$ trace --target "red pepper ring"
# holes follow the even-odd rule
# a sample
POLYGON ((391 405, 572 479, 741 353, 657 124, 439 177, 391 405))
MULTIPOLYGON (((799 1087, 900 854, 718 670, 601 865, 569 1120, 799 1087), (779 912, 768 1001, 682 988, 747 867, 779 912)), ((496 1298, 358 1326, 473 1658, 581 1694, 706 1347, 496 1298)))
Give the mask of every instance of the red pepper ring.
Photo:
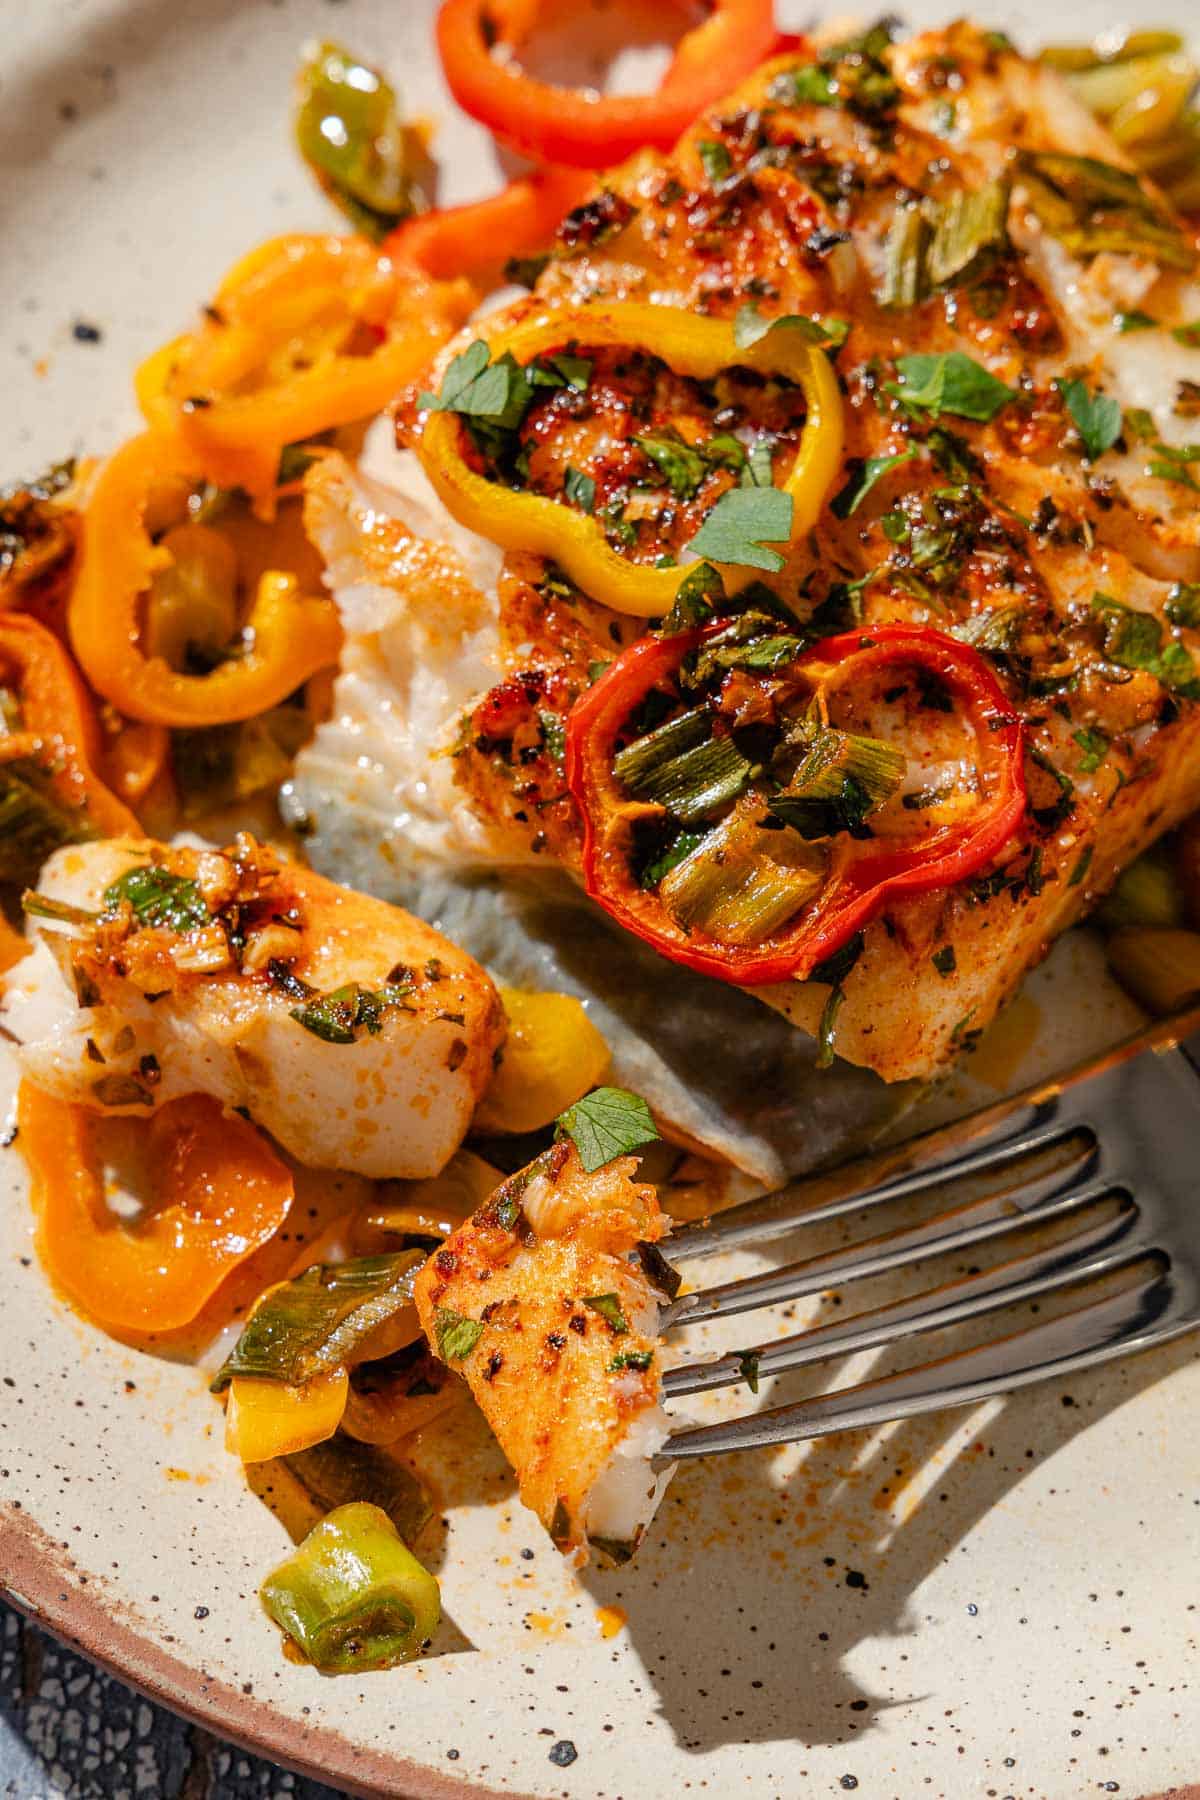
POLYGON ((437 22, 437 42, 446 80, 459 105, 511 148, 534 160, 597 169, 619 162, 645 146, 668 151, 699 113, 725 95, 773 53, 777 37, 772 0, 710 0, 709 16, 685 33, 656 92, 648 95, 607 95, 545 83, 493 55, 494 39, 517 50, 550 4, 543 0, 444 0, 437 22))
POLYGON ((991 861, 1020 825, 1025 812, 1024 729, 989 666, 976 651, 938 631, 895 624, 826 638, 797 658, 794 668, 840 667, 853 659, 858 673, 901 663, 916 664, 937 678, 969 710, 979 746, 983 803, 973 819, 945 824, 922 839, 920 851, 871 848, 871 840, 841 839, 822 892, 796 923, 762 946, 735 946, 679 925, 652 891, 642 890, 629 870, 622 819, 630 816, 631 805, 612 767, 615 746, 634 709, 679 666, 686 655, 726 627, 724 621, 668 637, 645 636, 623 653, 575 705, 566 724, 565 779, 583 820, 583 873, 587 894, 624 927, 670 959, 732 984, 747 987, 808 978, 815 966, 838 950, 895 898, 955 885, 991 861))

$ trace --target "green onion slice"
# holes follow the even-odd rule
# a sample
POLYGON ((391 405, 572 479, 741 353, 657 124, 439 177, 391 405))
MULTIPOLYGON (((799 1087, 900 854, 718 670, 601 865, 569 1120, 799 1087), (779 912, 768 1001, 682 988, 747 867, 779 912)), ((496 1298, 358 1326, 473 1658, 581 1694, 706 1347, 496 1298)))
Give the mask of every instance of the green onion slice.
POLYGON ((440 1593, 437 1581, 407 1548, 385 1511, 362 1501, 339 1507, 314 1527, 298 1548, 267 1577, 259 1591, 265 1610, 314 1666, 329 1674, 385 1669, 414 1658, 440 1622, 440 1593))

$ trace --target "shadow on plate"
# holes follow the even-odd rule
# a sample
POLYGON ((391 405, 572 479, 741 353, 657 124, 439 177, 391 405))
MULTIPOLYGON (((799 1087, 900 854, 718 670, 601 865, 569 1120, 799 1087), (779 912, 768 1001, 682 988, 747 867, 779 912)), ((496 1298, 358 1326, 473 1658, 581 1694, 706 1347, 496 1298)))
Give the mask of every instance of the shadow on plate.
MULTIPOLYGON (((921 1624, 919 1588, 934 1571, 955 1563, 965 1656, 977 1637, 999 1629, 989 1569, 971 1556, 966 1540, 985 1517, 1075 1438, 1197 1357, 1196 1341, 1186 1337, 1129 1359, 974 1407, 814 1440, 806 1445, 750 1451, 683 1463, 637 1561, 618 1571, 589 1570, 584 1580, 599 1606, 619 1607, 653 1684, 654 1705, 685 1749, 701 1755, 723 1745, 750 1742, 853 1746, 883 1711, 929 1697, 905 1684, 906 1642, 921 1624), (875 1658, 885 1696, 858 1675, 869 1655, 875 1658)), ((943 1354, 943 1341, 931 1334, 917 1353, 858 1359, 829 1373, 823 1382, 777 1381, 767 1404, 789 1401, 943 1354)), ((1082 1542, 1068 1570, 1083 1590, 1103 1584, 1082 1542)), ((1096 1493, 1112 1470, 1095 1469, 1096 1493)), ((881 1286, 867 1299, 864 1307, 884 1297, 881 1286)))

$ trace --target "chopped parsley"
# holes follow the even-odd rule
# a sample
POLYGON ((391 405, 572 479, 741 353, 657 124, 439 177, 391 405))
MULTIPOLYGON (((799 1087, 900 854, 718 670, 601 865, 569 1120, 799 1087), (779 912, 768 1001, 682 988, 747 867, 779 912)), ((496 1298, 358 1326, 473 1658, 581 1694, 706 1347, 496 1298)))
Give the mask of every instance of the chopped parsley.
POLYGON ((618 1351, 608 1364, 608 1372, 613 1373, 625 1370, 644 1372, 650 1368, 653 1360, 653 1352, 648 1350, 618 1351))
POLYGON ((440 1357, 446 1362, 463 1361, 473 1352, 483 1334, 484 1326, 482 1322, 465 1317, 446 1307, 437 1307, 434 1316, 434 1328, 440 1357))
POLYGON ((1084 382, 1078 379, 1059 384, 1063 401, 1083 443, 1088 460, 1094 462, 1115 444, 1122 431, 1122 409, 1116 400, 1099 392, 1092 394, 1084 382))
POLYGON ((1195 348, 1200 348, 1200 319, 1173 328, 1172 335, 1177 342, 1186 347, 1195 348))
POLYGON ((1200 700, 1200 673, 1184 644, 1172 639, 1165 642, 1162 625, 1154 615, 1138 611, 1122 604, 1109 595, 1096 591, 1092 597, 1092 610, 1101 617, 1104 633, 1104 654, 1117 666, 1150 672, 1166 687, 1187 700, 1200 700))
POLYGON ((731 157, 725 145, 719 142, 708 140, 702 140, 697 143, 697 152, 709 181, 714 184, 718 183, 728 176, 732 167, 731 157))
POLYGON ((922 411, 937 419, 943 412, 980 422, 988 422, 1015 397, 1014 391, 964 352, 953 351, 942 353, 915 353, 898 357, 896 365, 901 382, 885 384, 885 391, 897 398, 908 408, 922 411))
POLYGON ((1126 334, 1138 331, 1157 328, 1158 322, 1145 312, 1137 309, 1126 311, 1119 311, 1114 318, 1119 334, 1126 334))
POLYGON ((844 519, 852 515, 867 497, 878 482, 889 472, 900 464, 913 460, 917 454, 916 446, 910 445, 901 451, 864 460, 854 459, 849 466, 851 472, 848 480, 830 502, 831 509, 837 517, 844 519))
POLYGON ((618 1157, 631 1153, 657 1140, 659 1135, 648 1106, 644 1099, 625 1090, 613 1087, 600 1087, 578 1100, 560 1116, 557 1122, 559 1131, 573 1140, 584 1169, 591 1173, 618 1157))
POLYGON ((596 483, 593 477, 568 465, 564 478, 564 497, 568 503, 579 507, 582 512, 589 514, 594 513, 596 493, 596 483))
POLYGON ((792 495, 776 488, 756 486, 729 490, 719 498, 688 546, 695 554, 716 562, 756 568, 777 574, 784 567, 784 556, 768 545, 787 542, 791 534, 794 504, 792 495))
POLYGON ((821 319, 799 314, 788 314, 773 318, 764 318, 754 301, 747 301, 740 307, 733 321, 734 342, 739 349, 748 349, 776 330, 796 330, 806 341, 835 349, 841 348, 849 334, 850 322, 839 319, 821 319))
POLYGON ((582 1296, 584 1306, 598 1314, 605 1322, 614 1335, 626 1335, 630 1328, 617 1294, 613 1292, 582 1296))
POLYGON ((690 499, 706 479, 710 469, 710 463, 700 449, 686 442, 677 432, 663 430, 634 435, 632 441, 650 460, 662 475, 676 498, 683 500, 690 499))
POLYGON ((127 901, 140 925, 183 933, 208 924, 211 916, 208 906, 195 882, 157 865, 150 865, 129 869, 104 891, 105 910, 113 911, 127 901))
POLYGON ((1110 740, 1104 731, 1095 727, 1085 727, 1073 732, 1074 742, 1079 746, 1081 753, 1078 766, 1081 773, 1089 774, 1094 772, 1105 762, 1110 746, 1110 740))
POLYGON ((320 995, 291 1010, 291 1016, 307 1030, 327 1043, 342 1045, 354 1044, 363 1028, 370 1035, 376 1035, 382 1030, 384 1015, 389 1009, 403 1005, 411 988, 406 984, 390 983, 378 990, 367 990, 355 982, 324 995, 320 995))

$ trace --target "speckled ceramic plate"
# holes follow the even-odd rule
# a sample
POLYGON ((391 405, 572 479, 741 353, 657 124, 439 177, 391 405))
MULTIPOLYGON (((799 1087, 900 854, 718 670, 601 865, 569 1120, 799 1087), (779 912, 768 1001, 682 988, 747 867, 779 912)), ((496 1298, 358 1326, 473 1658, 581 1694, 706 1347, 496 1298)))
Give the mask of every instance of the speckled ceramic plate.
MULTIPOLYGON (((147 1690, 214 1729, 351 1790, 392 1795, 662 1796, 679 1794, 901 1797, 1143 1795, 1200 1777, 1200 1700, 1194 1680, 1200 1577, 1200 1373, 1191 1341, 1005 1404, 681 1471, 638 1562, 622 1573, 567 1575, 477 1426, 427 1451, 437 1463, 445 1530, 437 1559, 448 1617, 431 1660, 362 1681, 330 1681, 287 1662, 253 1595, 287 1537, 220 1447, 220 1416, 195 1369, 124 1350, 78 1322, 50 1293, 34 1262, 20 1157, 0 1157, 0 1576, 21 1605, 147 1690)), ((321 225, 327 214, 290 153, 285 122, 296 49, 307 35, 335 32, 388 63, 414 108, 437 115, 445 198, 468 197, 497 178, 484 135, 450 118, 429 43, 434 0, 212 0, 0 0, 0 357, 0 477, 16 476, 73 450, 104 448, 135 422, 128 380, 134 361, 183 322, 233 257, 270 232, 321 225)), ((993 1092, 1129 1025, 1129 1007, 1104 986, 1097 948, 1081 935, 1061 947, 978 1059, 959 1099, 993 1092)), ((1048 15, 1027 3, 980 10, 1015 32, 1082 36, 1120 19, 1122 8, 1081 2, 1048 15)), ((1188 22, 1190 0, 1156 0, 1150 22, 1188 22)))

